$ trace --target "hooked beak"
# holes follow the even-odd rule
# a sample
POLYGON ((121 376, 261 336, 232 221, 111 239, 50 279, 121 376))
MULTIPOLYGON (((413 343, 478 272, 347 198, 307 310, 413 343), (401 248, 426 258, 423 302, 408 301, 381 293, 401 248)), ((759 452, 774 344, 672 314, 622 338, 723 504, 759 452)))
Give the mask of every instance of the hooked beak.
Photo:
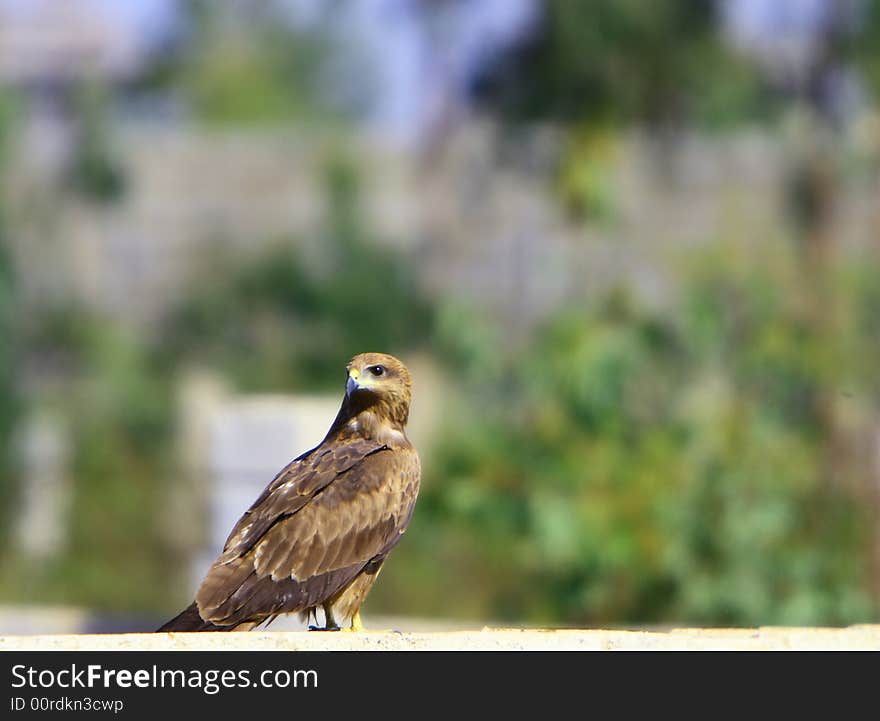
POLYGON ((358 381, 359 375, 357 370, 351 370, 348 378, 346 384, 346 394, 349 398, 359 389, 360 389, 360 385, 358 381))

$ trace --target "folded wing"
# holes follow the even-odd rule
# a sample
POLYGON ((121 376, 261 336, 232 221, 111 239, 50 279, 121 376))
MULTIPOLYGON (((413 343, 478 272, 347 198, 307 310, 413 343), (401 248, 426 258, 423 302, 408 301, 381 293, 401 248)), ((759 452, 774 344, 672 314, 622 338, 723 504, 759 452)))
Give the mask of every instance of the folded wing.
POLYGON ((398 541, 410 520, 418 489, 419 469, 418 457, 411 448, 391 449, 375 441, 358 440, 335 447, 319 447, 294 461, 278 475, 233 528, 223 550, 197 591, 196 600, 201 617, 218 625, 230 625, 314 607, 350 583, 371 560, 384 557, 398 541))

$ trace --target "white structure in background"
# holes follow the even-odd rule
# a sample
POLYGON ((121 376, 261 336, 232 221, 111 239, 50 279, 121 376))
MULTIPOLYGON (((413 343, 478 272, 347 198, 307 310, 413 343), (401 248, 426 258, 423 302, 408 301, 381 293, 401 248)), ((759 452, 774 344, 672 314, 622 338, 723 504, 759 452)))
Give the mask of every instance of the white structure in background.
POLYGON ((143 71, 150 55, 169 33, 176 16, 178 0, 142 0, 126 3, 108 0, 0 0, 0 82, 28 87, 57 85, 92 74, 115 81, 130 79, 143 71))
POLYGON ((194 589, 221 550, 228 534, 235 523, 277 473, 292 459, 320 443, 337 413, 340 401, 339 396, 292 396, 271 395, 231 397, 214 408, 208 421, 208 512, 207 543, 195 559, 192 571, 194 589))
POLYGON ((35 414, 26 421, 19 437, 22 472, 22 492, 19 521, 16 531, 16 540, 22 555, 36 562, 46 562, 64 550, 68 538, 71 497, 71 487, 66 472, 69 455, 69 444, 64 430, 58 422, 50 416, 35 414))

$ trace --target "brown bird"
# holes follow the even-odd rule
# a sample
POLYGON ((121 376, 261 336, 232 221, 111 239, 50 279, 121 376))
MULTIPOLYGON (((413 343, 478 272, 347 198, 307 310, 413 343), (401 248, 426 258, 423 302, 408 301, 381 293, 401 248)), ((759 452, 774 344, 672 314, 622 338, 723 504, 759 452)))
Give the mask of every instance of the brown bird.
POLYGON ((359 610, 387 557, 410 523, 420 483, 420 461, 405 433, 411 398, 411 378, 405 366, 390 354, 366 353, 353 358, 347 367, 346 391, 340 411, 323 441, 282 469, 232 529, 223 550, 200 585, 192 604, 158 631, 216 631, 249 630, 280 615, 295 612, 305 619, 315 617, 318 606, 325 612, 325 630, 339 630, 338 621, 350 620, 351 630, 362 630, 359 610))

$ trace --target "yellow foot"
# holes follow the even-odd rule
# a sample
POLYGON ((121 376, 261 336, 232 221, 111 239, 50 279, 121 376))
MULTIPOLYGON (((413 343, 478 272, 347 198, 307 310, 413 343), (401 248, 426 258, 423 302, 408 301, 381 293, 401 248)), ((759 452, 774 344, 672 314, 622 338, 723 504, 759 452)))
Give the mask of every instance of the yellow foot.
POLYGON ((361 632, 365 630, 359 612, 356 612, 352 618, 350 627, 342 630, 348 632, 361 632))

